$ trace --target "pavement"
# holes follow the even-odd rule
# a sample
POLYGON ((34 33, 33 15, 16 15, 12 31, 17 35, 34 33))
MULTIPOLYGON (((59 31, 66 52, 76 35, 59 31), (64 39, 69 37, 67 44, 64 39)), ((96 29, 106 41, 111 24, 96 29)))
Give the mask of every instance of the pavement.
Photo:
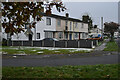
POLYGON ((109 40, 110 39, 106 39, 104 43, 101 45, 95 48, 94 51, 103 51, 106 45, 109 40))
POLYGON ((25 55, 20 56, 19 54, 19 56, 7 55, 3 55, 2 58, 2 66, 16 66, 14 67, 21 66, 34 66, 32 67, 41 66, 56 66, 71 65, 89 65, 104 64, 114 64, 118 63, 118 54, 120 53, 116 52, 103 51, 104 47, 105 49, 106 42, 110 41, 108 40, 106 40, 102 45, 95 48, 93 52, 89 53, 85 53, 71 54, 59 54, 43 55, 29 55, 23 56, 25 55))

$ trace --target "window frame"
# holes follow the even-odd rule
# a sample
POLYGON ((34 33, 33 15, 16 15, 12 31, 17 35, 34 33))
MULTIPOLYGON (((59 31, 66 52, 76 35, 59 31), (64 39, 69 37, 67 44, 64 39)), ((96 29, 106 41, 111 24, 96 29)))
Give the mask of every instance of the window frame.
POLYGON ((68 26, 68 21, 66 19, 65 24, 65 26, 68 26))
POLYGON ((58 38, 61 39, 63 38, 63 32, 58 32, 58 38))
POLYGON ((40 39, 40 33, 37 33, 37 39, 40 39))
POLYGON ((81 26, 81 28, 84 28, 84 23, 82 23, 81 26))
POLYGON ((77 28, 78 27, 78 23, 76 21, 75 23, 75 28, 77 28))
POLYGON ((72 30, 72 22, 70 20, 70 30, 72 30))
POLYGON ((61 24, 61 19, 57 19, 57 24, 60 28, 61 24))
POLYGON ((45 32, 45 38, 53 38, 53 32, 45 32))
POLYGON ((46 17, 46 25, 51 25, 51 18, 50 17, 46 17))

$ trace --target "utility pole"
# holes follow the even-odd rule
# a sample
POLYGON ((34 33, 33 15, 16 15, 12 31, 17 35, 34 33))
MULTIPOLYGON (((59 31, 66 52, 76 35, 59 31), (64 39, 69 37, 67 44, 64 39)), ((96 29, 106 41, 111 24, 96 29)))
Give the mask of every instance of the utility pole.
MULTIPOLYGON (((2 28, 1 19, 2 13, 1 6, 2 4, 0 0, 0 48, 2 46, 2 28)), ((0 50, 1 50, 2 49, 0 49, 0 50)))
MULTIPOLYGON (((118 24, 120 24, 120 0, 118 3, 118 24)), ((118 33, 119 31, 118 36, 120 36, 120 25, 118 28, 118 33)))
POLYGON ((34 39, 36 42, 36 27, 35 25, 34 34, 34 39))
POLYGON ((101 23, 102 35, 102 39, 104 34, 103 22, 103 17, 101 17, 101 23))

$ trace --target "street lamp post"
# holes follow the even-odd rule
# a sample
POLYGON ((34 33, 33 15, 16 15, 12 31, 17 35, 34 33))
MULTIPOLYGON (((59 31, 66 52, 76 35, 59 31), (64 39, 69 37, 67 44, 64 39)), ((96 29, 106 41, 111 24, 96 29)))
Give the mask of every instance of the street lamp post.
POLYGON ((101 17, 101 23, 102 35, 102 40, 103 38, 104 33, 103 22, 103 17, 101 17))

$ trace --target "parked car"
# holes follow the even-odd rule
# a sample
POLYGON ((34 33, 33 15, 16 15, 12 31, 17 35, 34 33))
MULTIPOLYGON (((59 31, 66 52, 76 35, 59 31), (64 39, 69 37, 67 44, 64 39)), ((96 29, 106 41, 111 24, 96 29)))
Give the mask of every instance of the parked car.
POLYGON ((60 41, 58 39, 54 38, 45 38, 42 40, 51 41, 60 41))
POLYGON ((88 38, 88 40, 99 40, 103 38, 100 37, 92 37, 88 38))
POLYGON ((102 38, 101 34, 91 34, 93 35, 89 35, 88 40, 98 40, 102 39, 102 38))

